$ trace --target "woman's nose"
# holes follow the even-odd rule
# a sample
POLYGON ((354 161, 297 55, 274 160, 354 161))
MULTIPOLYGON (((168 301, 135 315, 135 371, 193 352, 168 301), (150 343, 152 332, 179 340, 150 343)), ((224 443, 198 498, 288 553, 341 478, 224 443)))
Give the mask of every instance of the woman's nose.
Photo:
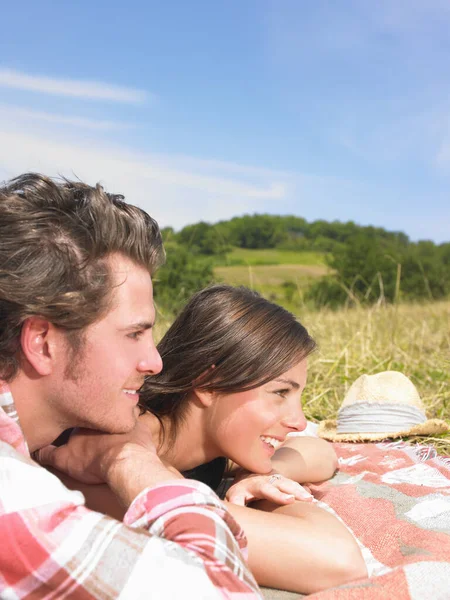
POLYGON ((294 431, 302 431, 306 428, 307 424, 306 418, 304 414, 299 401, 297 400, 298 404, 283 421, 283 425, 294 431))

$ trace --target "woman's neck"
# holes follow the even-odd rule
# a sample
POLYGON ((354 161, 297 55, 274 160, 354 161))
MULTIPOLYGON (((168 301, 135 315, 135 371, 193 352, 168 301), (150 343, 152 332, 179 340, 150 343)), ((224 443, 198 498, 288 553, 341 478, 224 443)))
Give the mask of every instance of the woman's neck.
POLYGON ((156 416, 148 411, 139 417, 141 425, 145 426, 151 434, 157 448, 158 456, 181 472, 191 469, 208 462, 218 457, 220 453, 214 450, 208 442, 206 424, 204 420, 204 411, 195 405, 190 405, 189 410, 185 417, 178 425, 174 441, 171 440, 173 427, 168 418, 163 418, 161 423, 156 416))

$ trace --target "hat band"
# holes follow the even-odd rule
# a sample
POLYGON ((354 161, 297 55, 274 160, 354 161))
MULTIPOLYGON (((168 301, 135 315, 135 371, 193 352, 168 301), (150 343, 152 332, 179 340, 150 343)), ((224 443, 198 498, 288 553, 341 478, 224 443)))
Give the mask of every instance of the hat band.
POLYGON ((427 420, 424 412, 414 406, 402 404, 388 404, 364 402, 359 402, 343 407, 338 411, 337 420, 337 433, 393 433, 406 430, 416 425, 423 423, 427 420))

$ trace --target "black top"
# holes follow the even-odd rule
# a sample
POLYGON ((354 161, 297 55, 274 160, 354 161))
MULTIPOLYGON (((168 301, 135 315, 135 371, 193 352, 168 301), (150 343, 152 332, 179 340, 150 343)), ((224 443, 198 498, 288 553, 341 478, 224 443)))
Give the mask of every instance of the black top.
POLYGON ((219 457, 209 462, 182 473, 184 477, 200 481, 206 484, 215 491, 217 491, 224 476, 227 464, 227 459, 224 457, 219 457))

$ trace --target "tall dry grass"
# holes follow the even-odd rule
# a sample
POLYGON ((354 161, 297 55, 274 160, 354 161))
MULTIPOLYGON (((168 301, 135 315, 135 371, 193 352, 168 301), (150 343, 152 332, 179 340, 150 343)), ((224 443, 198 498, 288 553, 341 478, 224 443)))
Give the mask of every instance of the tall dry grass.
MULTIPOLYGON (((303 407, 308 418, 315 421, 334 417, 349 387, 356 378, 365 373, 370 374, 388 370, 398 370, 410 377, 418 389, 426 408, 428 416, 444 419, 450 423, 450 301, 411 305, 404 304, 375 306, 370 308, 358 308, 336 311, 325 310, 314 312, 303 312, 301 318, 319 344, 319 350, 310 360, 308 384, 303 396, 303 407)), ((433 444, 440 453, 450 455, 450 435, 413 440, 433 444)))

